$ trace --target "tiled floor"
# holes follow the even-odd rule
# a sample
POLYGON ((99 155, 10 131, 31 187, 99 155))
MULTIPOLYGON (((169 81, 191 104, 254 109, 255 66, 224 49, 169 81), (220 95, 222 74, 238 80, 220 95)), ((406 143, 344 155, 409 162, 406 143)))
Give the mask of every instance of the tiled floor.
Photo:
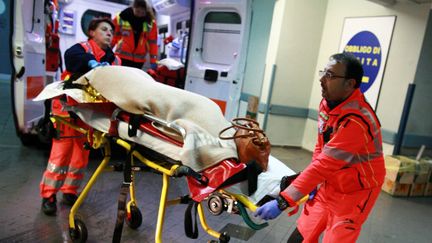
MULTIPOLYGON (((59 214, 55 217, 45 216, 40 210, 40 200, 38 192, 38 185, 47 160, 48 152, 37 148, 21 146, 15 138, 3 139, 0 145, 0 226, 0 242, 70 242, 68 234, 68 219, 69 207, 59 203, 59 214)), ((432 198, 394 198, 386 194, 382 193, 371 216, 364 226, 363 230, 358 242, 431 242, 432 236, 432 198)), ((122 179, 122 173, 116 172, 108 172, 103 174, 97 182, 79 211, 79 215, 85 223, 89 232, 88 242, 107 242, 111 241, 116 215, 116 203, 118 192, 122 179)), ((138 174, 136 182, 137 188, 137 197, 143 217, 143 224, 136 231, 124 226, 122 242, 153 242, 157 215, 157 207, 160 193, 161 176, 153 173, 144 172, 138 174)), ((205 234, 200 227, 199 239, 195 240, 185 237, 183 224, 185 205, 178 205, 167 208, 163 236, 164 242, 205 242, 213 238, 205 234)), ((270 222, 270 226, 262 230, 254 232, 247 242, 286 242, 289 235, 294 228, 296 216, 290 217, 284 215, 270 222)), ((305 167, 310 157, 310 153, 301 149, 275 147, 272 154, 291 166, 295 170, 300 170, 305 167)), ((229 223, 242 226, 246 226, 239 216, 225 213, 219 216, 213 216, 206 213, 208 224, 216 230, 220 230, 229 223)), ((187 193, 187 189, 184 179, 171 179, 169 197, 173 197, 187 193)), ((93 171, 98 163, 97 159, 92 159, 87 175, 93 171)), ((238 239, 233 235, 230 242, 246 242, 238 239)))
MULTIPOLYGON (((49 151, 34 147, 24 147, 16 137, 10 112, 7 108, 10 104, 2 105, 0 123, 0 242, 71 242, 68 231, 68 214, 70 208, 58 202, 59 211, 56 217, 47 217, 40 211, 39 182, 47 161, 49 151)), ((381 193, 374 209, 364 226, 358 242, 365 242, 379 243, 383 242, 400 243, 412 242, 421 243, 432 243, 432 197, 404 198, 394 198, 385 193, 381 193)), ((106 172, 98 179, 78 213, 79 217, 85 222, 88 230, 88 242, 111 242, 116 216, 117 201, 119 190, 122 180, 122 173, 116 172, 106 172)), ((153 173, 144 172, 137 174, 136 183, 137 191, 136 195, 143 218, 143 224, 136 230, 129 229, 125 224, 123 232, 122 242, 154 242, 154 236, 159 198, 162 180, 161 176, 153 173)), ((186 205, 177 205, 167 208, 163 233, 163 242, 206 242, 214 238, 209 236, 199 227, 199 238, 195 240, 190 239, 185 236, 183 222, 186 205)), ((297 216, 289 217, 282 215, 277 219, 269 222, 269 227, 255 232, 245 231, 252 234, 247 242, 285 242, 294 228, 297 216)), ((271 153, 296 171, 302 170, 307 164, 311 157, 311 153, 297 148, 287 148, 275 147, 271 153)), ((208 224, 217 231, 228 225, 231 230, 237 225, 247 227, 239 216, 225 213, 219 216, 212 216, 205 210, 208 224)), ((182 178, 170 179, 169 199, 189 193, 185 182, 182 178)), ((86 176, 86 181, 98 164, 97 156, 93 156, 88 168, 86 176)), ((231 242, 245 242, 238 233, 232 234, 231 242)), ((10 100, 1 98, 2 104, 10 100)), ((62 195, 58 195, 59 201, 62 195)))

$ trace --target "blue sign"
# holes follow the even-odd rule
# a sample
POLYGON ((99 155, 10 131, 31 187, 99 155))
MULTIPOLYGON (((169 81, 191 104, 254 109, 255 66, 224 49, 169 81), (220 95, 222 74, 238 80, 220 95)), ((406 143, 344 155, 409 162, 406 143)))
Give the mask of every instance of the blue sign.
POLYGON ((367 91, 372 85, 376 79, 381 65, 381 46, 378 39, 372 32, 368 31, 361 31, 353 36, 349 41, 345 47, 343 52, 351 53, 359 59, 363 66, 364 74, 360 88, 363 93, 367 91))

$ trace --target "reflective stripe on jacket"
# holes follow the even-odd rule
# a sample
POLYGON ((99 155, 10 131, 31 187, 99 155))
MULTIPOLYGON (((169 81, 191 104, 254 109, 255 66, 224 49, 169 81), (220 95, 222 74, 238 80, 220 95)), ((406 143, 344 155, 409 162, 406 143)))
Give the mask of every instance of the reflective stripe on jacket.
POLYGON ((121 19, 119 12, 115 17, 113 21, 115 27, 113 40, 112 45, 116 45, 116 49, 115 52, 120 58, 129 60, 131 61, 144 63, 146 60, 146 56, 148 52, 150 56, 150 63, 156 63, 157 59, 158 50, 157 43, 157 27, 155 19, 151 23, 143 22, 143 29, 140 35, 139 40, 137 45, 135 45, 134 34, 132 27, 128 21, 121 19))
POLYGON ((351 96, 336 107, 330 110, 325 99, 321 100, 318 121, 319 130, 318 133, 318 141, 316 145, 311 164, 307 167, 293 183, 291 188, 287 188, 281 195, 287 198, 298 200, 311 191, 318 185, 324 182, 327 183, 341 193, 348 193, 381 186, 383 182, 385 174, 384 160, 382 150, 382 140, 379 120, 359 89, 356 89, 351 96))

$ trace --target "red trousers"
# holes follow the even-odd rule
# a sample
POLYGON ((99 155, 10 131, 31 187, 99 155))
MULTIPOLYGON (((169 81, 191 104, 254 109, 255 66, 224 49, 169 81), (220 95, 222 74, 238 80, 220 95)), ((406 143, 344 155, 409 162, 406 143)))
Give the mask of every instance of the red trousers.
POLYGON ((346 194, 341 193, 335 190, 331 185, 324 183, 320 188, 315 198, 307 202, 304 207, 302 213, 297 222, 297 226, 304 239, 303 243, 313 243, 318 242, 321 233, 324 232, 323 243, 339 242, 350 243, 355 243, 360 234, 362 224, 365 222, 381 190, 380 187, 358 191, 346 194))
MULTIPOLYGON (((89 150, 84 149, 83 145, 87 140, 84 134, 77 131, 66 125, 61 124, 59 128, 60 132, 60 139, 53 139, 51 151, 47 166, 42 178, 40 185, 40 195, 46 199, 60 190, 64 193, 78 194, 77 190, 80 186, 84 175, 84 171, 88 163, 89 150)), ((58 99, 54 99, 52 110, 54 114, 67 115, 67 112, 61 112, 61 105, 58 99)), ((82 127, 86 125, 81 120, 68 118, 70 122, 74 123, 82 127)))

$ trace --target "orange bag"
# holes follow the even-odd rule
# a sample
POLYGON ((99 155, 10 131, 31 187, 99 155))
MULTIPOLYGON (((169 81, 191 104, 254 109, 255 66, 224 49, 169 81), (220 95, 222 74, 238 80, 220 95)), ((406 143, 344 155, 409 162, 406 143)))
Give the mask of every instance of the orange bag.
POLYGON ((239 161, 246 164, 251 161, 255 161, 262 169, 264 171, 266 171, 268 166, 268 160, 271 148, 271 145, 267 137, 263 131, 259 126, 259 123, 254 120, 246 118, 234 118, 231 122, 232 126, 226 128, 222 130, 219 134, 219 138, 225 140, 230 139, 234 139, 236 144, 239 161), (224 132, 232 128, 236 129, 236 133, 231 137, 226 137, 222 136, 224 132))

